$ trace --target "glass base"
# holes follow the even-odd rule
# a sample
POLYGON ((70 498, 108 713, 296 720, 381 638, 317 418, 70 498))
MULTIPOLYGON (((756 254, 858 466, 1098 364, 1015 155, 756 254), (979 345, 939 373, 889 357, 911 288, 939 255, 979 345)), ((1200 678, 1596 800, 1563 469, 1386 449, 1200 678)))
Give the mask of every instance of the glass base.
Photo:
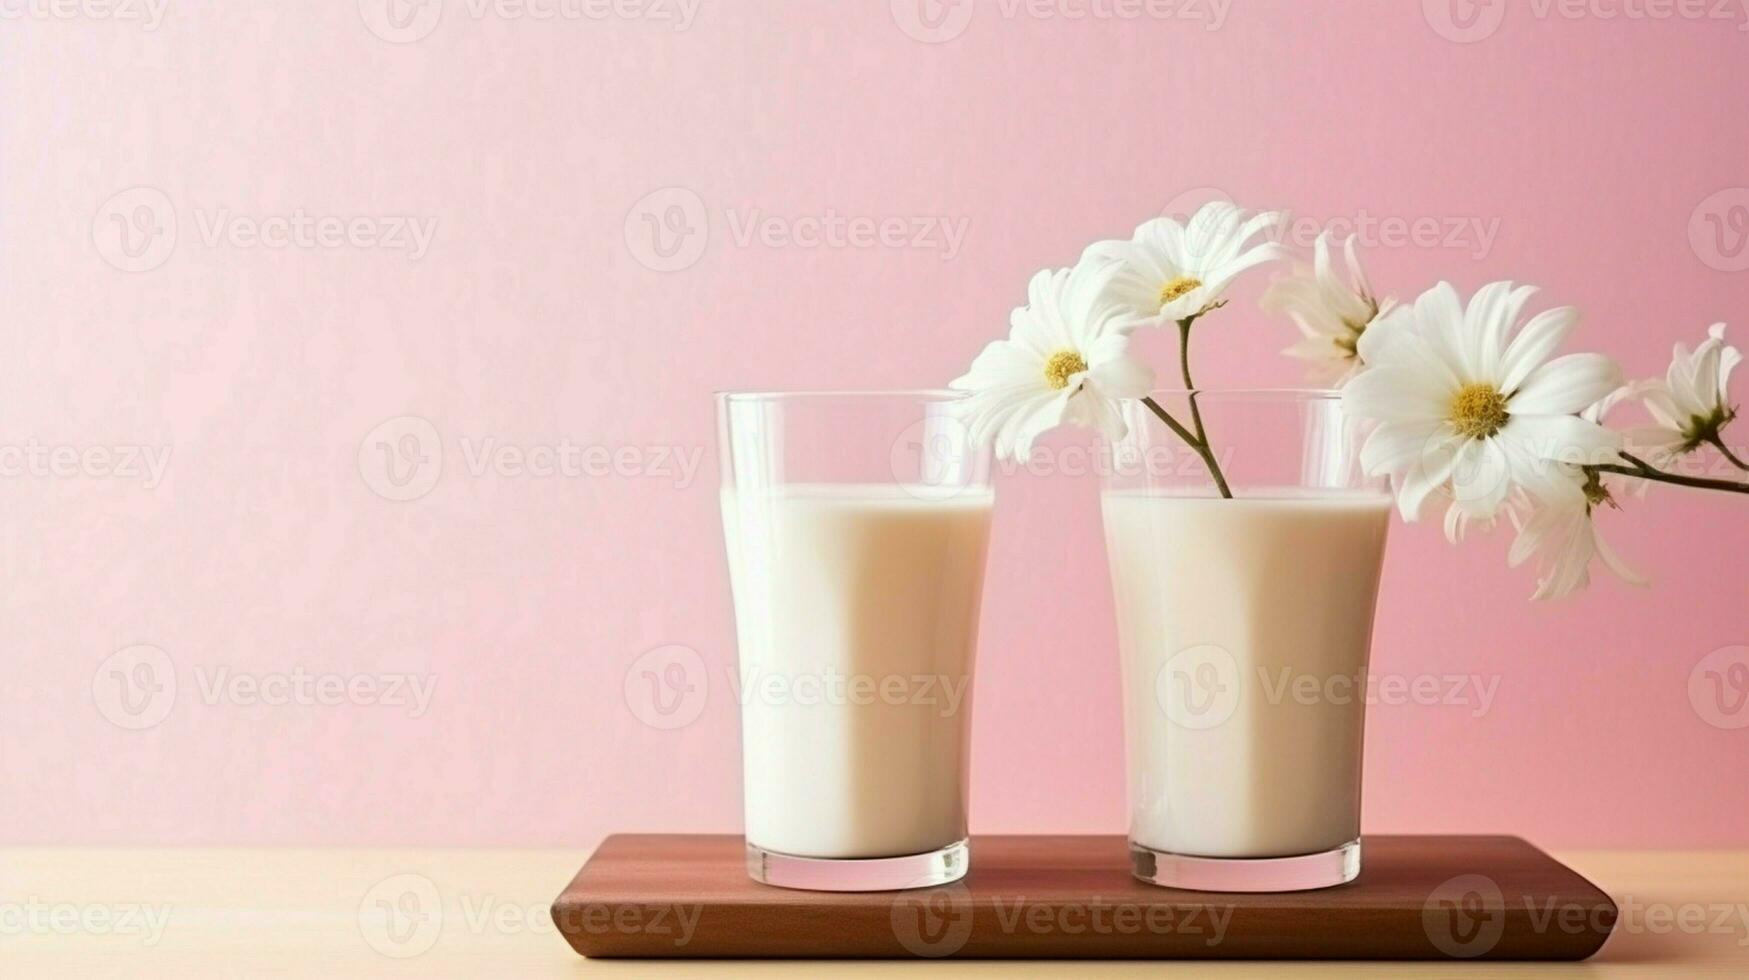
POLYGON ((1361 861, 1361 841, 1355 840, 1331 850, 1307 855, 1273 858, 1218 858, 1187 856, 1153 850, 1133 841, 1129 843, 1132 875, 1140 880, 1163 887, 1198 891, 1254 893, 1301 891, 1332 887, 1352 881, 1359 873, 1361 861))
POLYGON ((801 857, 768 850, 750 842, 746 842, 746 865, 749 876, 760 883, 791 889, 844 892, 885 891, 933 887, 964 878, 969 866, 969 848, 965 839, 937 850, 915 855, 867 859, 837 859, 801 857))

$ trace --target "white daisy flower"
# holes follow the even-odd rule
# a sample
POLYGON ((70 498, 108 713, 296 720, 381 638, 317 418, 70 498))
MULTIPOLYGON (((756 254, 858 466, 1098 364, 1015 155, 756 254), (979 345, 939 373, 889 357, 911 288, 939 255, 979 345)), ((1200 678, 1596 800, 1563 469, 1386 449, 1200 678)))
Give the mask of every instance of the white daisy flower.
POLYGON ((1275 229, 1286 219, 1283 212, 1265 212, 1247 218, 1244 211, 1228 201, 1211 201, 1196 212, 1183 227, 1170 217, 1155 218, 1137 227, 1131 240, 1110 240, 1093 243, 1085 250, 1083 261, 1117 260, 1123 267, 1110 283, 1109 294, 1136 322, 1157 325, 1197 316, 1218 303, 1233 279, 1241 273, 1264 262, 1287 256, 1282 244, 1272 240, 1251 244, 1253 237, 1275 229))
POLYGON ((966 407, 971 438, 980 442, 992 438, 997 456, 1025 461, 1037 436, 1065 422, 1098 429, 1114 442, 1128 432, 1118 402, 1145 397, 1153 386, 1153 369, 1127 352, 1126 312, 1102 299, 1116 264, 1084 261, 1073 269, 1038 272, 1028 285, 1028 304, 1012 311, 1010 337, 989 344, 964 375, 949 384, 954 389, 974 392, 966 407))
POLYGON ((1538 557, 1538 587, 1532 598, 1537 600, 1561 598, 1589 585, 1591 560, 1600 559, 1607 568, 1629 584, 1645 585, 1645 580, 1628 567, 1600 535, 1596 523, 1596 511, 1604 504, 1614 505, 1607 491, 1601 488, 1594 473, 1590 481, 1554 498, 1524 498, 1522 504, 1509 510, 1518 532, 1509 552, 1509 564, 1515 568, 1534 556, 1538 557))
POLYGON ((1312 267, 1297 266, 1294 274, 1274 280, 1260 301, 1265 312, 1290 316, 1305 337, 1282 353, 1308 362, 1308 375, 1316 382, 1339 385, 1364 367, 1357 350, 1360 338, 1369 325, 1391 312, 1394 300, 1378 300, 1358 260, 1352 235, 1344 242, 1345 274, 1332 263, 1329 235, 1327 231, 1316 238, 1312 267))
POLYGON ((1497 281, 1477 291, 1466 309, 1452 285, 1442 282, 1419 297, 1389 329, 1363 332, 1357 351, 1369 368, 1343 387, 1343 406, 1352 415, 1379 423, 1363 445, 1361 463, 1369 473, 1392 475, 1403 517, 1414 521, 1435 491, 1447 491, 1465 519, 1487 520, 1495 516, 1515 486, 1536 486, 1548 479, 1542 462, 1598 462, 1614 460, 1620 436, 1577 414, 1622 385, 1619 368, 1606 356, 1586 353, 1549 358, 1578 319, 1571 306, 1542 312, 1519 327, 1519 315, 1535 289, 1497 281))
MULTIPOLYGON (((1508 555, 1509 566, 1516 567, 1536 555, 1539 572, 1536 600, 1561 598, 1589 585, 1590 564, 1596 558, 1621 579, 1633 585, 1646 585, 1645 579, 1629 568, 1601 536, 1596 525, 1597 512, 1605 506, 1618 510, 1612 490, 1604 481, 1604 474, 1568 464, 1552 463, 1548 481, 1539 485, 1537 493, 1517 492, 1508 510, 1518 533, 1508 555)), ((1614 406, 1635 392, 1631 385, 1615 391, 1580 414, 1588 421, 1600 424, 1614 406)), ((1645 483, 1621 477, 1621 483, 1645 483)))
POLYGON ((1629 445, 1646 454, 1648 463, 1665 467, 1674 459, 1708 443, 1723 448, 1720 432, 1737 414, 1729 400, 1727 387, 1730 374, 1743 358, 1740 351, 1724 342, 1725 323, 1712 325, 1708 337, 1691 353, 1681 342, 1674 345, 1673 358, 1665 379, 1640 382, 1636 391, 1656 424, 1630 429, 1626 436, 1629 445))

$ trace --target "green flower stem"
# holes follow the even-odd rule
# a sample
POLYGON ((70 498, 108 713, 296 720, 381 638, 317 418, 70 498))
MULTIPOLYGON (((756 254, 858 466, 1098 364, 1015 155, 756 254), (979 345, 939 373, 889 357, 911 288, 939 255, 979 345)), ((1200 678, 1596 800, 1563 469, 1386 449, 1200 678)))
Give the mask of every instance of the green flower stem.
POLYGON ((1708 440, 1724 457, 1728 461, 1741 470, 1749 471, 1749 465, 1733 454, 1719 435, 1708 440))
POLYGON ((1201 439, 1186 428, 1150 395, 1142 400, 1144 404, 1182 440, 1202 458, 1217 486, 1223 498, 1232 499, 1233 495, 1216 460, 1205 439, 1201 439))
POLYGON ((1186 390, 1191 414, 1193 432, 1187 429, 1150 397, 1144 400, 1148 407, 1202 458, 1223 498, 1232 499, 1233 495, 1210 445, 1210 441, 1197 402, 1197 394, 1189 364, 1189 341, 1191 328, 1198 317, 1221 306, 1224 301, 1179 321, 1181 375, 1186 390))
POLYGON ((1631 465, 1607 464, 1595 464, 1584 467, 1588 472, 1609 473, 1634 477, 1650 481, 1701 489, 1706 489, 1749 494, 1749 483, 1698 477, 1691 477, 1660 470, 1627 453, 1619 453, 1631 465))
POLYGON ((1189 365, 1189 343, 1191 328, 1197 316, 1193 316, 1179 321, 1181 375, 1186 390, 1195 433, 1199 441, 1206 447, 1209 441, 1197 402, 1198 391, 1193 381, 1189 365))

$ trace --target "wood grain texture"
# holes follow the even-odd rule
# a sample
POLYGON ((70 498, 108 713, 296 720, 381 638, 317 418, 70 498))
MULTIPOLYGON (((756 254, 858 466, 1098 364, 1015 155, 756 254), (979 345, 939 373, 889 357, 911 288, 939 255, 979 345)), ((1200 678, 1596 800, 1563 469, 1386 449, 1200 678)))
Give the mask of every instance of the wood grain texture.
POLYGON ((881 893, 816 893, 762 886, 746 877, 742 838, 730 835, 615 835, 606 839, 552 906, 555 923, 576 951, 590 957, 1113 958, 1210 959, 1399 959, 1578 960, 1597 952, 1615 924, 1617 909, 1607 894, 1523 839, 1504 836, 1385 836, 1365 838, 1362 875, 1350 885, 1317 891, 1261 895, 1193 892, 1156 888, 1130 878, 1124 838, 1117 836, 993 836, 973 838, 971 871, 963 881, 935 889, 881 893))

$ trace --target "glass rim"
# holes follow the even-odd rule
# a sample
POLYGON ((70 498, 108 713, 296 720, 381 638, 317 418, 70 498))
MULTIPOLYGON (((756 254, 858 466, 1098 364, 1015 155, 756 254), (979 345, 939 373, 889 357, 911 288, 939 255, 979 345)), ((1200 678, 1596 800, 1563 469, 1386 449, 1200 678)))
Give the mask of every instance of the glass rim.
POLYGON ((734 402, 808 400, 839 398, 884 398, 931 402, 947 402, 971 398, 971 392, 945 388, 927 388, 911 389, 893 388, 889 389, 809 389, 787 390, 718 390, 713 392, 714 398, 720 402, 734 402))

